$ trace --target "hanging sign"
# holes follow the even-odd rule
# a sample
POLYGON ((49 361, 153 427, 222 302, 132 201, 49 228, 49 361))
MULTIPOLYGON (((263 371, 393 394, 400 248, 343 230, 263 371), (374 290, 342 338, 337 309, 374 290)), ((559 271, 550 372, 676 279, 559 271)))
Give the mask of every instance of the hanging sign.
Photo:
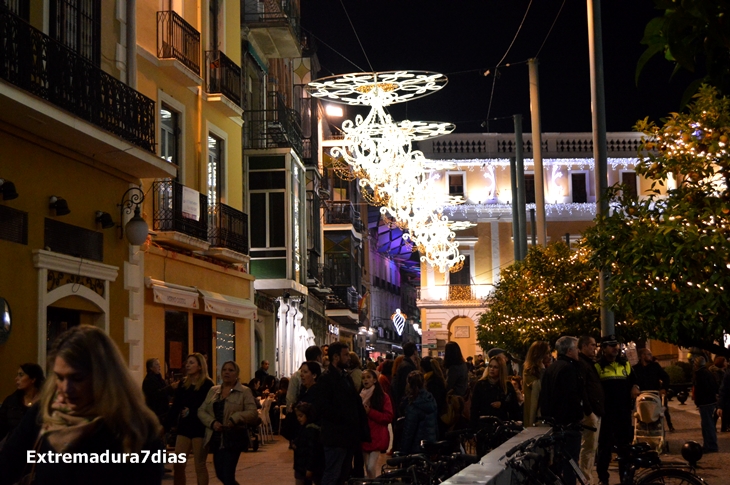
POLYGON ((186 218, 198 221, 200 220, 200 193, 190 188, 183 186, 182 189, 182 216, 186 218))

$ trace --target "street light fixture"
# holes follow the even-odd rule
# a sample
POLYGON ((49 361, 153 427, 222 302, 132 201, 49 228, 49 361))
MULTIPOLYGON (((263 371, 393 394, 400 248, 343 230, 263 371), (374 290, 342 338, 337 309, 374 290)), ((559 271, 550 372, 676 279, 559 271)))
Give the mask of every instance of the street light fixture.
POLYGON ((120 239, 122 239, 126 233, 126 238, 131 245, 139 246, 145 242, 149 231, 149 228, 146 222, 140 215, 140 205, 144 202, 145 196, 143 191, 138 187, 132 187, 123 194, 122 201, 118 205, 120 208, 120 220, 124 220, 124 215, 134 212, 133 216, 125 226, 120 222, 120 239))

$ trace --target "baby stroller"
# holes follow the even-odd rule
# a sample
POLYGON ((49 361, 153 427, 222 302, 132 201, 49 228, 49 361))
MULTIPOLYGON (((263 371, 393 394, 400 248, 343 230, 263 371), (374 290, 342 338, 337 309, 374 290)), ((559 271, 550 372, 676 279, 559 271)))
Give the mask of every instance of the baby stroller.
POLYGON ((660 393, 657 391, 644 391, 637 397, 635 410, 633 415, 634 431, 634 444, 642 442, 649 444, 655 450, 660 453, 664 451, 668 451, 668 443, 665 439, 664 414, 664 407, 660 393))

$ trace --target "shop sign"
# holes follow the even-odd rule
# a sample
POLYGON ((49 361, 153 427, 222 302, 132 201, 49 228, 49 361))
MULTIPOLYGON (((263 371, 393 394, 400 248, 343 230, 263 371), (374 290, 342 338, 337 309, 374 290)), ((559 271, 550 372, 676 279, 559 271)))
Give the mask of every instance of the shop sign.
POLYGON ((442 323, 440 322, 430 322, 429 324, 429 328, 434 329, 438 329, 442 328, 442 323))

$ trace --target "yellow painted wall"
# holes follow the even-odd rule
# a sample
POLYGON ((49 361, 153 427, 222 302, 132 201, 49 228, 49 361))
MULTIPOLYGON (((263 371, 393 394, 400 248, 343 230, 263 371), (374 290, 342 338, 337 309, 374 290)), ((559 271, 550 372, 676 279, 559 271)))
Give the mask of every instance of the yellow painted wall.
MULTIPOLYGON (((57 147, 45 147, 42 140, 36 138, 22 139, 13 128, 0 124, 0 176, 15 183, 19 198, 8 201, 0 200, 0 204, 27 212, 29 227, 27 246, 0 239, 0 266, 4 277, 0 279, 0 295, 10 302, 14 324, 9 341, 0 345, 0 369, 4 369, 6 376, 11 376, 18 364, 37 361, 38 272, 33 265, 32 250, 45 248, 44 227, 46 217, 91 230, 103 231, 103 263, 119 267, 120 271, 116 281, 110 284, 110 334, 126 358, 128 354, 128 345, 124 343, 124 317, 128 312, 128 298, 123 286, 123 263, 127 255, 127 241, 120 240, 115 229, 102 230, 95 224, 95 212, 99 210, 109 212, 115 221, 119 221, 118 203, 129 182, 94 167, 91 160, 78 161, 70 151, 57 147), (49 198, 52 194, 65 198, 71 211, 67 216, 58 217, 48 208, 49 198)), ((0 396, 7 396, 14 386, 12 378, 0 379, 0 396)), ((78 309, 89 310, 84 304, 78 309)), ((67 302, 67 307, 74 304, 67 302)))
POLYGON ((475 322, 471 319, 467 317, 458 317, 449 322, 448 326, 449 332, 449 342, 454 342, 458 343, 465 358, 468 356, 475 354, 476 347, 475 322), (457 330, 457 328, 468 329, 468 337, 459 338, 455 337, 457 330))
MULTIPOLYGON (((154 279, 185 286, 194 286, 201 289, 245 299, 253 299, 253 276, 228 268, 223 267, 171 251, 152 247, 145 255, 145 275, 154 279)), ((145 289, 145 330, 144 361, 155 356, 163 361, 165 353, 164 315, 166 310, 186 312, 187 309, 179 307, 168 307, 153 302, 152 289, 145 289)), ((241 369, 241 378, 249 375, 256 369, 251 369, 250 354, 253 350, 253 345, 250 339, 250 328, 251 322, 247 319, 235 319, 221 314, 221 318, 233 320, 236 324, 236 360, 241 369)), ((191 344, 193 337, 192 313, 209 314, 202 309, 188 311, 188 339, 191 344)), ((211 364, 209 370, 212 377, 216 375, 211 364)), ((220 363, 212 363, 220 368, 220 363)), ((215 320, 218 315, 212 314, 215 320)))

